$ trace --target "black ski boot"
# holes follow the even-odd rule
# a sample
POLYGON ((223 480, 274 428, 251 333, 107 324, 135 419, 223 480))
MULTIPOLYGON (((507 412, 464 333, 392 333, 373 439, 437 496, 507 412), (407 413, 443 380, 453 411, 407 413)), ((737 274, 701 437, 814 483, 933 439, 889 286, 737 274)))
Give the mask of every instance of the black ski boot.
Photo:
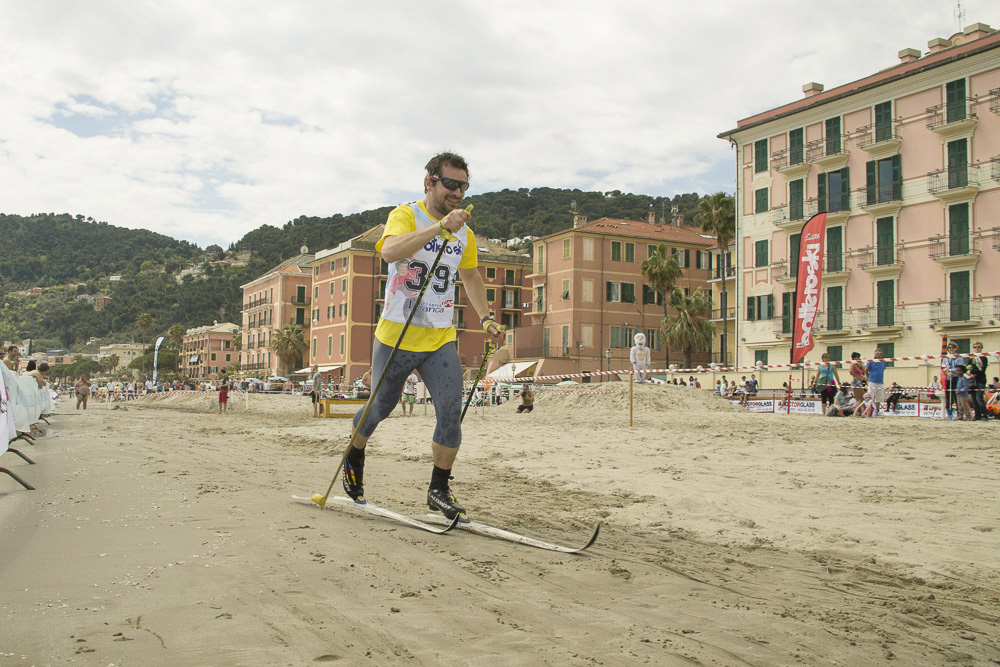
POLYGON ((342 478, 343 486, 345 493, 353 499, 355 503, 361 504, 365 504, 363 481, 364 464, 363 459, 358 463, 353 463, 349 460, 345 460, 342 478))
POLYGON ((430 509, 441 512, 450 520, 458 516, 461 523, 468 523, 469 519, 463 506, 459 504, 454 495, 448 487, 440 488, 433 487, 428 490, 427 501, 430 509))

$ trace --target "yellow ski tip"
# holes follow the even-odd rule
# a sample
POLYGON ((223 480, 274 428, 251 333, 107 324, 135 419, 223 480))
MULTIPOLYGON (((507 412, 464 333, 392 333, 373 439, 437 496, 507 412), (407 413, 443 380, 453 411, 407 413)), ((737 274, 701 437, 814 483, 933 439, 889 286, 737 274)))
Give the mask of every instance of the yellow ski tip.
POLYGON ((320 494, 316 494, 311 497, 312 502, 317 504, 324 509, 327 498, 320 494))

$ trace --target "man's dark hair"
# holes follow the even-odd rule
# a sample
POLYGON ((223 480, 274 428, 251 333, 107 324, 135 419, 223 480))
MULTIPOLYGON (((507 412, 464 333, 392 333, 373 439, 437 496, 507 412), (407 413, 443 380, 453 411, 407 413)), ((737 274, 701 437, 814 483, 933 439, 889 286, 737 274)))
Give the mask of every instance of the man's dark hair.
POLYGON ((446 164, 454 168, 464 170, 468 175, 469 171, 468 166, 464 158, 455 153, 445 151, 436 155, 424 166, 428 175, 435 176, 440 175, 440 170, 442 166, 446 164))
POLYGON ((49 364, 46 362, 41 362, 43 363, 38 364, 37 369, 39 372, 44 373, 48 372, 50 368, 49 364))

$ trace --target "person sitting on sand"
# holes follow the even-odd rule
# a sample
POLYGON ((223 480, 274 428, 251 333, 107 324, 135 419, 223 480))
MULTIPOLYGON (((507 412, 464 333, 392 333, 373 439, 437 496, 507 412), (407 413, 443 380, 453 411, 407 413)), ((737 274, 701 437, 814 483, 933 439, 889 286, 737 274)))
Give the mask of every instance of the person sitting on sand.
POLYGON ((827 416, 836 417, 848 417, 853 414, 857 406, 857 402, 849 385, 845 383, 841 385, 839 390, 834 398, 833 403, 826 413, 827 416))
POLYGON ((534 393, 530 388, 530 384, 524 384, 520 393, 521 401, 516 410, 517 413, 528 412, 532 412, 533 410, 534 393))
POLYGON ((864 418, 869 417, 873 418, 877 415, 876 406, 871 392, 865 391, 862 402, 860 403, 852 416, 864 418))

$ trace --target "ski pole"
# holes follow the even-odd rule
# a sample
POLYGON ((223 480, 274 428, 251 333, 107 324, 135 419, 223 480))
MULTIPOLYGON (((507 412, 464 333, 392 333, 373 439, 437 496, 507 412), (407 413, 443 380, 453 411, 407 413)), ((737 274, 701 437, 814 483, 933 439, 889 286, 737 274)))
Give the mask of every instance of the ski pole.
POLYGON ((489 359, 495 349, 491 341, 484 356, 484 357, 461 414, 460 423, 464 421, 464 418, 472 400, 475 391, 479 383, 482 378, 489 359))
MULTIPOLYGON (((396 342, 389 355, 381 374, 370 395, 356 427, 354 428, 349 442, 343 453, 326 493, 322 496, 316 494, 311 499, 323 508, 327 500, 360 433, 362 427, 377 397, 388 371, 391 366, 413 318, 416 313, 438 265, 439 265, 449 241, 456 240, 454 236, 449 239, 446 235, 421 288, 418 293, 396 342)), ((465 211, 471 213, 473 205, 469 204, 465 211)))

